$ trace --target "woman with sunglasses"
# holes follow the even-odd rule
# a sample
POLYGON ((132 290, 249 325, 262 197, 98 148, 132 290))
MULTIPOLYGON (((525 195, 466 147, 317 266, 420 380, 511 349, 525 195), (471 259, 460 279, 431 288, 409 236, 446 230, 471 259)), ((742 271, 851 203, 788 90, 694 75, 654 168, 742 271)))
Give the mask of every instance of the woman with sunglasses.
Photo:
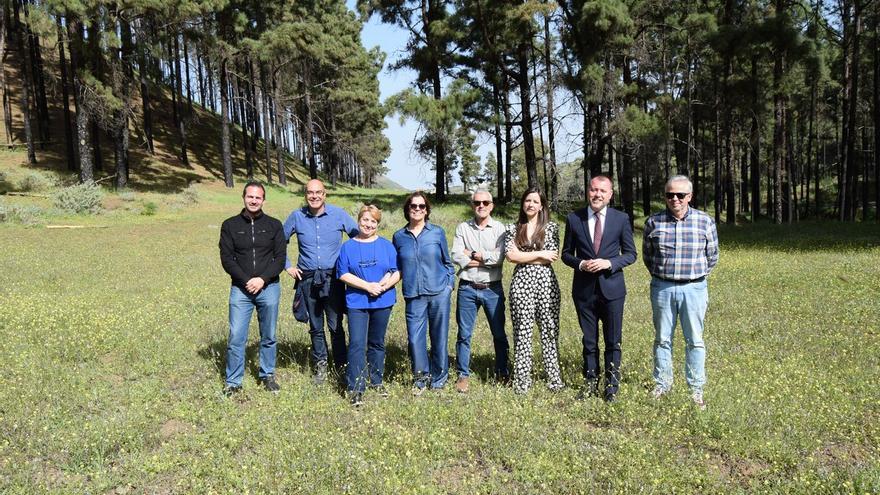
POLYGON ((525 394, 531 386, 532 354, 532 330, 535 323, 539 326, 544 367, 547 377, 547 386, 553 392, 563 388, 559 363, 558 342, 559 328, 560 291, 557 279, 551 265, 559 257, 559 226, 550 220, 545 198, 538 188, 530 188, 522 195, 518 223, 509 225, 506 235, 506 259, 515 265, 510 287, 510 302, 513 324, 514 356, 513 386, 515 393, 525 394))
POLYGON ((367 384, 382 395, 388 396, 382 384, 385 358, 385 335, 392 308, 396 300, 395 284, 401 279, 397 264, 397 253, 392 243, 378 235, 378 226, 381 219, 381 210, 370 204, 361 207, 357 217, 359 234, 342 245, 336 265, 336 273, 340 280, 346 284, 345 294, 349 329, 348 364, 346 375, 348 392, 351 403, 356 407, 361 405, 367 384))
POLYGON ((428 221, 430 214, 430 203, 424 192, 413 192, 404 201, 403 212, 408 224, 393 234, 393 244, 396 249, 403 282, 403 295, 406 307, 406 322, 408 338, 408 348, 414 377, 413 394, 418 397, 426 388, 441 389, 448 379, 448 356, 447 343, 450 314, 451 294, 455 276, 444 229, 428 221), (430 338, 430 358, 427 347, 427 338, 430 338))

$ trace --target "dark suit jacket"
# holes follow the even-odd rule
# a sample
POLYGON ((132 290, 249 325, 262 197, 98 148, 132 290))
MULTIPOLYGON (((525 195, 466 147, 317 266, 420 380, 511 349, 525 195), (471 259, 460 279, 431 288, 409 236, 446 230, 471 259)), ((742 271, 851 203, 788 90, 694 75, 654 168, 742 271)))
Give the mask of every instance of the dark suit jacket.
POLYGON ((564 241, 561 254, 563 262, 574 269, 574 275, 572 287, 572 295, 575 300, 589 301, 595 292, 595 284, 599 284, 602 295, 608 300, 620 299, 627 294, 622 269, 635 262, 637 254, 628 217, 625 213, 609 207, 607 210, 599 253, 594 253, 591 233, 589 231, 589 207, 572 212, 567 216, 564 241), (579 269, 580 261, 599 258, 610 260, 611 269, 596 273, 583 272, 579 269))

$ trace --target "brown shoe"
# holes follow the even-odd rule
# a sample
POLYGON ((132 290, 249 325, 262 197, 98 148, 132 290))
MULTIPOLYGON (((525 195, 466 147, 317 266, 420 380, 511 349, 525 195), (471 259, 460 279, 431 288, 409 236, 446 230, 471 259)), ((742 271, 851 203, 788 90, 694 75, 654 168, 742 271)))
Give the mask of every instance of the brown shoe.
POLYGON ((469 389, 469 382, 468 377, 463 376, 458 378, 455 384, 455 388, 457 392, 462 393, 467 393, 469 389))

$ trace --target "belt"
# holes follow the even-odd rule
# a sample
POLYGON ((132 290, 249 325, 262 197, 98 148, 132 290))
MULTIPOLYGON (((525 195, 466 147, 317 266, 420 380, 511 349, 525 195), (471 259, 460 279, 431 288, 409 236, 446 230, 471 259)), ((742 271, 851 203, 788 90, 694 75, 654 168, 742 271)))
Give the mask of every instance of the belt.
POLYGON ((678 280, 668 279, 661 277, 655 275, 654 278, 661 280, 665 282, 673 283, 677 285, 682 285, 692 283, 696 283, 704 281, 706 279, 706 275, 695 279, 683 280, 678 280))
POLYGON ((484 283, 474 282, 466 280, 461 280, 459 286, 469 286, 475 289, 484 290, 497 285, 501 283, 500 281, 491 281, 488 283, 484 283))

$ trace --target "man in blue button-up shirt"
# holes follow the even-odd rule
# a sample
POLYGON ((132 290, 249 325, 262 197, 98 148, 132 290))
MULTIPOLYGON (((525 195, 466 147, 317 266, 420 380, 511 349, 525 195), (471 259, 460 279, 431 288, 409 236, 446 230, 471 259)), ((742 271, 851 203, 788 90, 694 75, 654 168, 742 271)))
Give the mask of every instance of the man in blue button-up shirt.
POLYGON ((289 240, 296 233, 299 250, 296 266, 292 266, 289 256, 285 266, 286 270, 301 286, 309 316, 309 323, 312 348, 311 356, 315 369, 315 383, 320 384, 326 380, 328 364, 328 352, 324 329, 325 314, 331 341, 334 367, 339 373, 348 360, 343 324, 344 304, 344 286, 335 276, 335 266, 340 250, 343 233, 350 237, 358 235, 357 223, 343 209, 325 203, 326 193, 323 183, 316 179, 306 183, 306 198, 307 205, 293 211, 284 222, 284 235, 289 240))

